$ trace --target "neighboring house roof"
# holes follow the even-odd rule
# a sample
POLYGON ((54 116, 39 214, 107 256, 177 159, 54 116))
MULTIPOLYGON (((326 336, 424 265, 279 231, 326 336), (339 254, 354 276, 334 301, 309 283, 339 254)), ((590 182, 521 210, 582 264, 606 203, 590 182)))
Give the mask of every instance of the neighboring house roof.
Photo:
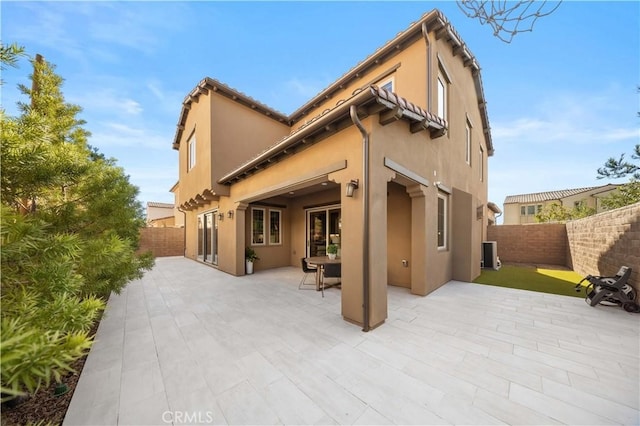
POLYGON ((488 208, 495 213, 498 214, 502 213, 502 210, 496 204, 492 202, 488 202, 487 205, 488 208))
POLYGON ((215 91, 231 99, 290 126, 301 119, 312 110, 341 91, 350 83, 359 78, 370 69, 403 49, 405 45, 414 41, 418 37, 424 37, 430 30, 435 30, 437 39, 445 38, 450 44, 455 53, 460 55, 465 65, 471 67, 482 121, 483 130, 487 143, 488 154, 492 156, 494 152, 479 65, 476 60, 458 34, 442 13, 435 9, 430 12, 424 14, 420 20, 410 25, 408 29, 400 33, 321 92, 292 114, 287 116, 224 84, 208 77, 202 80, 184 99, 173 143, 173 148, 178 149, 186 121, 187 115, 193 101, 198 101, 198 97, 202 94, 208 94, 209 90, 215 91))
POLYGON ((155 218, 149 220, 149 222, 161 221, 162 220, 173 219, 176 217, 172 215, 173 216, 167 216, 155 218))
POLYGON ((157 202, 147 202, 147 207, 158 208, 174 208, 174 204, 157 202))
POLYGON ((607 191, 611 189, 617 188, 618 185, 612 184, 608 184, 606 185, 571 189, 525 194, 506 196, 504 203, 505 204, 535 203, 556 200, 560 200, 567 197, 594 190, 599 189, 602 190, 591 195, 596 195, 597 193, 607 191))

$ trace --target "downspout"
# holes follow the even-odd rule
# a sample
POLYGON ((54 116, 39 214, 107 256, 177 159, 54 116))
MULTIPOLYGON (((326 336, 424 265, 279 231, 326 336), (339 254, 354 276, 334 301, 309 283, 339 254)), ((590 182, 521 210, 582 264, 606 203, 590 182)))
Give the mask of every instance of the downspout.
POLYGON ((186 213, 187 212, 183 211, 178 205, 177 210, 183 214, 183 257, 186 257, 186 213))
POLYGON ((423 22, 421 28, 423 37, 425 41, 427 49, 427 98, 427 110, 430 114, 432 111, 432 106, 431 79, 432 75, 431 58, 431 45, 428 38, 428 31, 426 23, 427 22, 423 22))
POLYGON ((363 250, 363 331, 367 333, 370 329, 370 300, 369 255, 369 189, 369 135, 364 127, 357 114, 357 109, 355 105, 350 105, 350 115, 353 122, 362 134, 363 142, 363 190, 364 194, 363 199, 363 216, 362 220, 363 226, 363 236, 362 238, 363 250))

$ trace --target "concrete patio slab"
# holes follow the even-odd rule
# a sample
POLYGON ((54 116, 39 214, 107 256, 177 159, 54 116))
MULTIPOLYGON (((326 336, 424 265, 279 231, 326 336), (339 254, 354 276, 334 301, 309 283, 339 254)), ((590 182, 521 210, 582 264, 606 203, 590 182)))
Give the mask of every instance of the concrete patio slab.
POLYGON ((111 297, 63 424, 69 425, 266 424, 640 424, 640 317, 617 308, 589 307, 582 299, 452 281, 426 297, 411 295, 406 288, 389 287, 389 317, 384 325, 367 333, 341 319, 339 288, 327 289, 324 299, 318 292, 297 290, 302 271, 295 268, 281 268, 238 278, 182 257, 158 258, 154 269, 111 297))

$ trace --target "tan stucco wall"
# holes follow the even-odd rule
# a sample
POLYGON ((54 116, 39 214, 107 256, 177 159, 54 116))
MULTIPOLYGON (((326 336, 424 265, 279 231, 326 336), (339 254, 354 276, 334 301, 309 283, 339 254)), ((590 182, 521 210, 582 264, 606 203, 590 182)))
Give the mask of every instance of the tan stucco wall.
MULTIPOLYGON (((220 186, 215 180, 269 145, 279 141, 290 129, 214 93, 200 96, 200 102, 192 104, 180 149, 180 201, 184 202, 206 188, 213 188, 220 198, 187 213, 187 256, 195 259, 197 251, 196 216, 203 212, 218 209, 226 215, 219 226, 219 269, 235 275, 244 275, 244 247, 250 243, 250 216, 252 204, 276 204, 283 214, 283 244, 275 247, 263 246, 254 247, 260 259, 255 266, 256 270, 287 265, 300 267, 300 258, 305 255, 306 207, 331 203, 340 204, 342 223, 342 315, 346 320, 363 324, 364 209, 363 200, 365 191, 370 192, 369 229, 370 325, 375 327, 387 319, 387 285, 394 284, 409 287, 412 293, 426 295, 453 278, 470 281, 480 273, 480 244, 487 221, 487 176, 479 177, 479 145, 487 153, 473 77, 459 56, 453 57, 450 44, 430 34, 432 71, 428 77, 426 70, 428 55, 425 43, 422 38, 344 89, 343 95, 335 96, 306 117, 333 107, 339 99, 348 99, 355 89, 367 84, 397 65, 394 75, 396 93, 425 108, 429 105, 427 83, 432 85, 432 105, 437 103, 435 88, 439 57, 444 61, 451 80, 448 103, 449 130, 445 136, 433 139, 427 131, 411 133, 406 120, 381 125, 377 113, 362 119, 362 124, 370 136, 369 180, 368 187, 363 171, 363 144, 361 132, 354 126, 348 127, 229 186, 220 186), (437 248, 437 211, 438 191, 435 182, 440 182, 452 192, 448 196, 448 243, 446 249, 437 248), (187 142, 192 128, 197 131, 199 160, 202 152, 209 156, 212 166, 185 173, 187 142), (307 196, 273 198, 323 176, 340 187, 307 196), (469 120, 472 125, 471 165, 465 162, 465 124, 469 120), (345 197, 344 184, 352 179, 358 179, 361 185, 352 198, 345 197), (390 160, 402 169, 419 176, 424 185, 398 171, 385 166, 385 160, 390 160), (215 145, 207 152, 200 141, 215 145), (226 217, 228 210, 235 212, 232 219, 226 217), (409 261, 407 268, 401 264, 404 258, 409 261), (483 215, 477 219, 478 208, 483 215)), ((483 169, 487 171, 486 156, 483 169)))
POLYGON ((318 106, 307 113, 305 117, 293 125, 292 129, 294 130, 304 125, 310 119, 321 114, 324 110, 334 108, 338 102, 348 98, 359 89, 371 84, 382 83, 390 78, 394 79, 394 92, 416 104, 426 109, 427 92, 426 87, 426 55, 425 42, 421 39, 373 69, 361 75, 361 77, 350 83, 339 94, 318 104, 318 106))
POLYGON ((387 225, 387 280, 388 284, 402 287, 411 288, 411 246, 412 235, 411 208, 411 199, 407 193, 405 187, 394 182, 390 182, 387 187, 387 214, 388 218, 387 225), (407 260, 407 267, 403 266, 403 260, 407 260))
POLYGON ((209 126, 210 108, 210 100, 208 96, 200 96, 198 102, 193 102, 189 111, 180 143, 179 150, 179 174, 180 190, 178 196, 178 205, 182 204, 199 193, 204 189, 212 187, 211 174, 212 167, 211 160, 211 126, 209 126), (196 165, 190 170, 188 170, 188 141, 194 133, 196 140, 196 165))
POLYGON ((228 188, 217 183, 219 178, 289 134, 290 129, 286 124, 280 123, 264 115, 247 108, 223 96, 213 94, 211 98, 212 103, 210 120, 211 124, 211 143, 213 147, 212 158, 212 186, 216 191, 224 194, 228 193, 228 188))

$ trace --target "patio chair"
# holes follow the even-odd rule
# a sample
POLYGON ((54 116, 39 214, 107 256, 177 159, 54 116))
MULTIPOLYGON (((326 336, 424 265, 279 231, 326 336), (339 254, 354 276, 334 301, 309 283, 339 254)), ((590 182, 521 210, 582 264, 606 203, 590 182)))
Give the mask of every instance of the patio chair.
MULTIPOLYGON (((341 263, 326 263, 322 270, 322 276, 321 283, 322 295, 324 298, 325 280, 326 278, 335 279, 341 279, 341 263)), ((339 280, 338 282, 331 284, 331 286, 337 286, 341 284, 339 280)))
POLYGON ((586 296, 585 300, 591 306, 595 306, 599 304, 611 306, 622 306, 625 311, 632 312, 640 312, 640 307, 635 303, 636 293, 635 289, 627 283, 632 271, 630 267, 622 266, 615 276, 606 277, 604 276, 596 276, 588 275, 580 281, 576 287, 576 291, 580 291, 580 286, 583 281, 587 280, 590 284, 585 288, 586 296))
POLYGON ((315 282, 314 280, 313 287, 314 288, 306 288, 310 286, 310 284, 306 284, 306 281, 308 274, 315 274, 317 271, 317 267, 313 267, 308 265, 304 257, 301 260, 302 269, 304 274, 301 280, 299 285, 299 289, 306 290, 316 289, 315 288, 315 282))

